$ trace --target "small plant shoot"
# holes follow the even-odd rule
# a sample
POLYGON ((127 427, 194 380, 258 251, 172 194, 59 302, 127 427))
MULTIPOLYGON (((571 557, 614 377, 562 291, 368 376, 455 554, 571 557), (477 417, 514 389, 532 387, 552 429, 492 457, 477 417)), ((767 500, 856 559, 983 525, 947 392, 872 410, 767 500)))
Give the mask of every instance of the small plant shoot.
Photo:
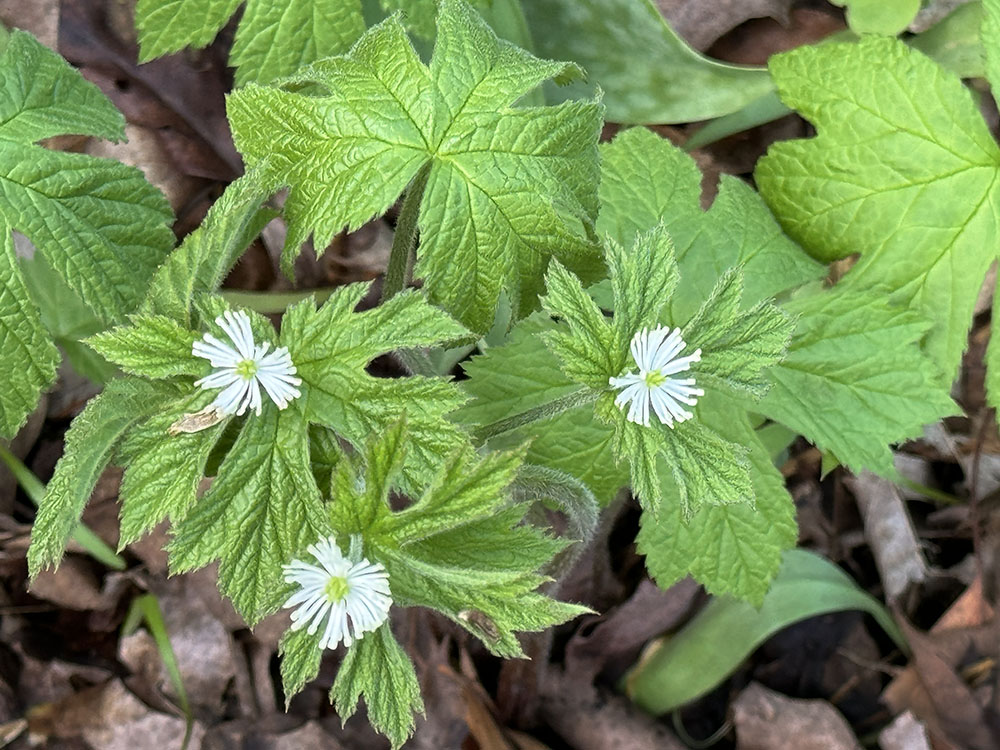
MULTIPOLYGON (((826 465, 898 479, 891 448, 959 409, 949 395, 984 274, 997 256, 1000 150, 961 79, 900 40, 872 34, 853 42, 809 46, 773 57, 769 69, 782 100, 816 126, 816 137, 774 144, 756 168, 756 185, 725 175, 703 200, 703 174, 686 153, 648 128, 625 128, 602 140, 605 93, 549 105, 545 91, 587 74, 573 62, 541 59, 497 33, 498 4, 445 0, 245 0, 138 0, 135 18, 142 61, 210 43, 241 7, 229 58, 236 77, 225 111, 246 172, 222 191, 198 226, 176 243, 168 201, 136 170, 117 161, 51 149, 46 139, 68 134, 120 141, 125 119, 95 85, 25 31, 0 37, 0 363, 8 376, 0 393, 0 436, 13 438, 55 380, 62 349, 102 362, 101 390, 75 416, 35 519, 27 557, 31 577, 58 565, 105 468, 121 468, 119 552, 167 521, 169 572, 176 575, 218 563, 218 586, 249 627, 282 610, 291 618, 279 645, 285 704, 319 675, 323 657, 337 654, 330 700, 344 721, 364 702, 370 724, 397 749, 410 737, 425 706, 410 644, 400 632, 407 608, 429 609, 443 626, 503 659, 525 658, 538 635, 593 610, 585 603, 562 600, 560 584, 607 514, 634 500, 638 551, 660 588, 691 576, 709 592, 759 606, 797 537, 796 510, 764 428, 780 426, 818 448, 826 465), (276 266, 294 282, 297 260, 374 221, 395 227, 380 279, 285 295, 278 311, 222 291, 223 281, 270 221, 288 229, 276 266), (40 262, 93 324, 70 351, 37 292, 40 262), (829 264, 857 253, 850 271, 831 275, 829 264)), ((864 3, 848 3, 848 18, 860 30, 891 34, 913 19, 917 2, 884 19, 864 3)), ((983 35, 989 79, 1000 85, 1000 1, 990 0, 983 35)), ((1000 404, 1000 344, 990 343, 986 380, 991 404, 1000 404)))

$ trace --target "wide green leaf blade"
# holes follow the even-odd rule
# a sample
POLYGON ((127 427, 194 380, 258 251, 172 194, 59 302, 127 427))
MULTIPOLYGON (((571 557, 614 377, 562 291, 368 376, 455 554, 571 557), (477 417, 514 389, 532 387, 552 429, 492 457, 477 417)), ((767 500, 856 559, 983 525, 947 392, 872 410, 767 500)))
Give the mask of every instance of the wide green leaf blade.
POLYGON ((282 327, 281 343, 288 347, 303 382, 303 397, 308 420, 330 427, 358 448, 364 445, 371 433, 382 433, 405 414, 411 446, 403 467, 404 487, 415 491, 455 449, 465 444, 467 439, 463 431, 443 417, 464 401, 456 387, 442 378, 411 377, 401 379, 373 378, 364 369, 374 358, 394 349, 438 345, 467 337, 466 330, 440 310, 429 305, 419 293, 408 291, 396 296, 380 307, 360 313, 351 312, 367 287, 359 284, 339 288, 318 311, 310 299, 287 312, 282 327))
POLYGON ((707 693, 736 669, 754 649, 775 633, 796 622, 825 613, 856 609, 871 614, 893 640, 905 651, 906 643, 900 631, 883 605, 864 591, 845 573, 824 558, 805 550, 790 550, 785 553, 781 570, 759 607, 725 597, 716 598, 676 635, 661 641, 627 677, 625 690, 634 701, 654 715, 667 713, 707 693))
POLYGON ((762 193, 790 235, 814 255, 829 261, 861 251, 861 257, 845 279, 857 288, 888 289, 894 302, 919 312, 934 323, 923 345, 939 366, 939 387, 950 383, 963 352, 976 296, 987 268, 996 256, 1000 198, 996 189, 1000 152, 972 97, 960 80, 920 53, 893 39, 867 38, 855 45, 826 45, 801 49, 772 58, 771 69, 784 100, 817 126, 817 138, 776 144, 758 164, 756 178, 762 193))
POLYGON ((182 521, 174 526, 175 535, 169 546, 171 570, 181 572, 219 560, 219 586, 250 625, 277 609, 289 589, 282 581, 282 565, 301 555, 309 543, 315 542, 323 530, 321 498, 309 463, 309 449, 300 402, 296 400, 282 412, 273 407, 247 421, 219 469, 217 478, 182 521))
POLYGON ((60 359, 58 351, 51 342, 41 321, 38 309, 32 300, 20 275, 10 229, 0 214, 0 366, 7 375, 4 386, 0 391, 0 435, 13 437, 37 403, 41 392, 53 382, 60 359))
MULTIPOLYGON (((251 81, 264 83, 293 73, 301 67, 321 58, 345 52, 365 29, 359 0, 247 0, 230 55, 230 63, 237 68, 236 81, 238 86, 251 81)), ((140 61, 145 62, 188 46, 199 48, 208 45, 240 5, 242 0, 139 0, 136 6, 136 25, 139 32, 140 61)))
POLYGON ((136 379, 126 378, 114 381, 100 394, 90 401, 74 421, 66 435, 66 448, 48 485, 32 530, 32 539, 28 554, 29 572, 33 578, 44 568, 57 565, 64 553, 67 540, 79 521, 81 515, 101 474, 111 459, 113 450, 123 434, 129 427, 162 403, 164 392, 136 379))
POLYGON ((36 141, 62 133, 82 133, 117 139, 123 136, 123 120, 101 93, 54 53, 25 32, 14 31, 0 59, 0 123, 0 212, 10 226, 27 236, 62 278, 104 322, 118 320, 138 306, 154 271, 174 243, 168 223, 173 216, 164 196, 146 181, 139 170, 111 160, 54 151, 34 145, 36 141))
POLYGON ((609 121, 624 123, 668 123, 704 120, 733 112, 773 89, 773 84, 765 70, 730 65, 706 58, 692 49, 672 31, 652 0, 534 0, 523 5, 531 29, 559 29, 558 33, 537 34, 535 40, 538 52, 549 57, 575 61, 588 71, 590 85, 577 84, 557 90, 552 87, 546 92, 558 100, 586 95, 598 87, 603 90, 609 121))
POLYGON ((243 0, 138 0, 135 9, 135 22, 138 32, 140 47, 139 62, 146 62, 168 53, 175 52, 189 45, 197 48, 207 46, 243 0))
POLYGON ((678 286, 667 304, 672 321, 686 322, 712 292, 719 279, 732 267, 743 268, 744 286, 743 303, 749 306, 824 275, 825 269, 787 238, 761 198, 741 180, 727 175, 721 176, 718 195, 706 212, 700 206, 702 174, 690 156, 665 139, 642 127, 625 131, 601 147, 601 210, 597 225, 598 230, 611 236, 624 247, 631 247, 635 237, 662 222, 672 239, 683 283, 678 286))
POLYGON ((784 479, 775 467, 768 453, 751 429, 747 417, 739 414, 739 403, 716 394, 699 404, 699 417, 716 429, 727 439, 747 448, 754 504, 701 505, 692 517, 686 517, 675 481, 667 470, 660 473, 664 501, 657 516, 644 512, 637 541, 640 552, 646 556, 646 569, 663 589, 690 574, 711 593, 728 593, 757 605, 761 602, 779 568, 782 552, 794 546, 798 538, 794 503, 786 489, 784 479))
POLYGON ((853 290, 846 281, 831 291, 801 297, 788 302, 784 308, 799 319, 786 359, 768 372, 773 388, 757 408, 767 416, 792 428, 856 472, 868 470, 891 476, 894 472, 890 444, 921 435, 922 426, 957 411, 955 405, 941 387, 937 367, 916 345, 928 330, 928 323, 915 312, 891 304, 883 293, 853 290))
POLYGON ((423 712, 424 708, 419 685, 412 662, 392 634, 389 624, 385 623, 382 627, 355 643, 348 652, 339 670, 330 694, 339 715, 345 720, 355 712, 359 698, 364 697, 368 717, 374 727, 389 738, 391 746, 395 749, 401 747, 414 731, 414 713, 423 712))
POLYGON ((574 72, 575 66, 539 60, 498 38, 464 0, 442 0, 438 16, 439 32, 429 67, 422 63, 395 15, 369 30, 346 55, 315 63, 278 88, 247 87, 229 98, 229 113, 237 146, 250 166, 270 157, 269 178, 291 186, 284 210, 290 227, 283 259, 286 270, 309 235, 320 252, 338 231, 356 228, 388 209, 423 167, 430 167, 420 207, 421 244, 417 252, 416 275, 424 277, 429 297, 477 333, 490 329, 501 293, 505 291, 520 316, 533 309, 548 258, 556 256, 575 269, 592 275, 600 270, 589 234, 596 214, 597 152, 602 109, 597 102, 576 102, 553 108, 526 108, 513 106, 546 78, 574 72), (301 84, 311 84, 308 95, 300 90, 301 84))

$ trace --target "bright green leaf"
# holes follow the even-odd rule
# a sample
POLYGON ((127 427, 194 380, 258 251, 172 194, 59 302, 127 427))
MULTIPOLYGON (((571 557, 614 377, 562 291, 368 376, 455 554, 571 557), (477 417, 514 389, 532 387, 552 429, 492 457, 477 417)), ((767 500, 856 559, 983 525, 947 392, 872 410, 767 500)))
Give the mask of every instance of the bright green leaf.
POLYGON ((202 480, 210 454, 227 424, 226 420, 206 429, 191 433, 172 434, 171 426, 186 414, 200 411, 210 403, 215 394, 199 390, 179 398, 127 433, 120 450, 125 459, 126 467, 120 488, 121 516, 119 547, 121 548, 137 539, 165 518, 175 523, 181 521, 189 509, 195 505, 199 486, 202 480))
POLYGON ((229 271, 248 246, 275 214, 271 210, 261 209, 261 205, 276 187, 263 180, 259 171, 249 170, 246 174, 229 185, 219 199, 213 204, 201 225, 185 238, 184 242, 170 254, 166 261, 157 271, 142 309, 144 313, 167 316, 188 327, 193 326, 192 312, 195 299, 202 294, 216 291, 229 271))
POLYGON ((400 747, 414 733, 414 713, 423 713, 424 708, 419 685, 412 662, 399 645, 387 623, 373 633, 356 642, 348 652, 339 670, 330 694, 338 713, 344 721, 355 712, 359 698, 364 696, 368 717, 373 727, 388 737, 394 750, 400 747))
MULTIPOLYGON (((750 480, 743 452, 694 420, 666 426, 654 418, 648 426, 629 422, 626 412, 615 405, 608 381, 636 368, 629 352, 636 326, 647 328, 662 320, 661 313, 677 280, 672 243, 661 225, 639 236, 627 252, 611 241, 607 258, 611 273, 615 323, 605 318, 577 279, 554 263, 547 276, 549 294, 542 302, 550 313, 565 319, 569 327, 546 335, 546 344, 560 356, 565 374, 598 393, 597 417, 614 425, 612 448, 617 460, 629 462, 633 488, 646 509, 656 511, 661 497, 657 463, 661 454, 677 480, 685 514, 700 504, 753 501, 750 480)), ((728 372, 748 381, 760 368, 780 358, 787 333, 777 339, 767 319, 776 317, 787 327, 787 321, 770 306, 758 306, 744 315, 730 303, 721 304, 715 295, 705 302, 705 312, 695 317, 700 330, 694 330, 694 337, 702 336, 707 344, 725 343, 731 325, 733 341, 755 333, 764 334, 760 340, 745 340, 743 350, 729 354, 718 353, 713 366, 710 351, 703 352, 711 367, 705 371, 716 378, 728 372), (762 347, 755 354, 754 345, 762 347)), ((693 363, 688 374, 697 381, 700 363, 693 363)))
POLYGON ((755 504, 702 505, 690 519, 685 517, 676 482, 666 470, 660 473, 665 500, 658 516, 643 514, 637 542, 651 575, 663 589, 690 574, 713 594, 729 593, 759 606, 779 568, 782 552, 794 546, 797 540, 794 504, 784 485, 784 479, 774 466, 766 450, 756 437, 738 403, 719 395, 708 395, 699 405, 699 415, 727 439, 747 448, 755 504))
POLYGON ((175 535, 169 546, 171 570, 178 572, 200 567, 219 559, 219 586, 250 625, 277 609, 288 590, 282 579, 282 566, 298 556, 321 535, 323 506, 310 466, 307 436, 299 399, 284 410, 269 408, 247 420, 236 441, 222 463, 215 481, 174 529, 175 535))
POLYGON ((128 373, 152 378, 166 378, 179 375, 201 375, 206 371, 205 362, 192 356, 192 344, 201 337, 167 317, 141 314, 133 316, 129 325, 118 327, 95 335, 89 338, 86 343, 105 358, 115 363, 128 373))
POLYGON ((0 391, 0 435, 13 436, 37 404, 41 392, 54 381, 59 360, 59 353, 51 342, 41 321, 38 309, 33 302, 19 272, 10 230, 0 213, 0 366, 7 375, 4 386, 0 391))
POLYGON ((885 294, 851 290, 845 282, 831 291, 798 298, 786 303, 785 310, 798 317, 798 325, 785 361, 768 372, 774 387, 758 408, 762 413, 798 431, 825 452, 830 452, 857 474, 866 469, 889 475, 893 472, 892 453, 887 445, 920 435, 923 426, 957 410, 954 404, 942 388, 936 367, 916 346, 929 327, 919 314, 891 304, 885 294))
POLYGON ((343 227, 354 229, 387 210, 425 164, 431 165, 420 213, 421 241, 416 269, 432 300, 480 333, 490 328, 502 289, 507 291, 520 315, 531 310, 540 289, 542 271, 552 255, 574 267, 594 271, 596 253, 586 234, 596 215, 597 145, 602 109, 597 102, 575 102, 556 107, 512 107, 515 102, 546 79, 573 71, 573 65, 541 61, 497 37, 463 0, 443 0, 438 17, 439 33, 429 68, 420 61, 396 16, 369 30, 348 55, 316 63, 295 77, 292 84, 317 83, 325 92, 316 96, 276 88, 246 87, 229 98, 229 114, 238 147, 251 167, 272 156, 266 172, 275 181, 292 185, 284 210, 290 226, 284 261, 286 268, 312 233, 315 248, 324 248, 343 227))
MULTIPOLYGON (((756 177, 762 193, 790 235, 814 255, 829 260, 861 252, 860 259, 845 278, 855 289, 888 290, 895 304, 910 309, 935 322, 923 345, 940 369, 938 385, 944 391, 956 371, 963 350, 977 294, 989 264, 996 256, 1000 194, 996 189, 1000 152, 970 93, 958 78, 897 40, 868 37, 857 44, 807 47, 773 58, 770 66, 784 100, 817 126, 817 138, 775 144, 757 166, 756 177)), ((909 342, 887 342, 901 357, 909 342)))
POLYGON ((612 142, 601 146, 602 166, 598 231, 612 236, 621 246, 631 247, 637 234, 646 232, 662 222, 672 238, 683 282, 677 287, 668 304, 671 319, 683 324, 694 314, 729 268, 742 267, 745 284, 743 303, 750 306, 824 275, 826 270, 786 237, 760 197, 740 179, 724 174, 720 179, 719 192, 708 211, 702 211, 700 204, 702 174, 691 157, 665 139, 642 127, 621 132, 612 142))
POLYGON ((847 21, 851 30, 859 34, 869 33, 894 36, 902 32, 913 20, 921 6, 921 0, 832 0, 836 5, 847 8, 847 21))
MULTIPOLYGON (((231 65, 237 68, 237 86, 252 81, 263 83, 292 73, 315 60, 345 52, 365 29, 359 0, 247 0, 237 31, 230 58, 231 65)), ((208 45, 240 4, 242 0, 139 0, 136 6, 136 22, 141 50, 140 61, 145 62, 187 46, 202 47, 208 45)))
POLYGON ((710 379, 703 382, 724 384, 757 400, 765 395, 770 385, 766 372, 783 359, 794 327, 793 318, 772 304, 762 301, 747 310, 742 310, 743 274, 733 268, 721 277, 714 291, 687 325, 689 346, 701 349, 703 353, 698 372, 710 379))
MULTIPOLYGON (((544 344, 542 334, 555 326, 541 315, 532 315, 514 327, 503 346, 492 348, 462 364, 468 378, 459 384, 473 399, 449 416, 464 425, 488 424, 559 398, 579 387, 563 373, 558 359, 544 344)), ((597 421, 590 406, 570 410, 550 419, 530 423, 522 428, 495 438, 488 444, 493 448, 510 448, 528 442, 526 461, 563 471, 578 479, 591 489, 602 504, 607 504, 618 489, 628 483, 627 466, 616 467, 611 448, 613 431, 597 421)))
POLYGON ((0 211, 12 227, 26 235, 71 288, 105 321, 119 319, 139 305, 153 272, 174 243, 169 227, 172 212, 162 194, 145 181, 140 171, 115 161, 44 149, 33 143, 58 134, 71 133, 117 139, 123 138, 123 118, 97 88, 27 33, 15 31, 0 61, 5 86, 0 91, 0 211))
POLYGON ((111 459, 113 450, 123 434, 130 426, 158 407, 170 390, 157 389, 138 379, 124 378, 111 382, 103 392, 90 401, 74 421, 66 435, 66 448, 48 485, 32 530, 32 539, 28 554, 29 571, 33 578, 44 568, 58 565, 71 532, 75 528, 101 474, 111 459))
POLYGON ((467 337, 465 329, 413 291, 403 292, 375 309, 359 313, 352 312, 368 286, 359 284, 339 288, 318 311, 310 299, 289 310, 282 325, 281 345, 287 346, 302 380, 307 419, 332 428, 357 447, 363 446, 372 432, 379 433, 406 414, 411 449, 403 469, 404 488, 418 488, 450 452, 467 441, 464 432, 444 419, 444 415, 462 403, 463 398, 455 386, 442 378, 415 377, 392 379, 371 377, 364 369, 375 357, 395 349, 437 345, 467 337))

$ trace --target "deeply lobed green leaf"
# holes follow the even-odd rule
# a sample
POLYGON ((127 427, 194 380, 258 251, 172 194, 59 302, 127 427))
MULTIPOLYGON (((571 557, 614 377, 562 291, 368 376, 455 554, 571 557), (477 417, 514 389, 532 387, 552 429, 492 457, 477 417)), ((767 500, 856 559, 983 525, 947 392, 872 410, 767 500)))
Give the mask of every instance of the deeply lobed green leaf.
POLYGON ((421 239, 416 268, 432 300, 479 333, 490 328, 501 291, 506 291, 520 315, 531 309, 541 288, 541 274, 552 255, 581 270, 598 271, 595 250, 587 234, 596 215, 597 143, 602 111, 597 102, 576 102, 554 107, 514 107, 515 102, 545 80, 574 69, 566 64, 542 61, 498 38, 463 0, 443 0, 438 17, 438 37, 429 67, 421 62, 396 16, 370 29, 346 55, 317 62, 291 79, 285 88, 246 87, 229 98, 229 114, 238 147, 251 167, 270 157, 269 177, 292 186, 284 209, 290 227, 284 258, 286 269, 310 234, 317 248, 324 248, 343 227, 354 229, 388 209, 424 165, 431 164, 419 217, 421 239), (313 96, 287 87, 316 83, 324 92, 313 96))

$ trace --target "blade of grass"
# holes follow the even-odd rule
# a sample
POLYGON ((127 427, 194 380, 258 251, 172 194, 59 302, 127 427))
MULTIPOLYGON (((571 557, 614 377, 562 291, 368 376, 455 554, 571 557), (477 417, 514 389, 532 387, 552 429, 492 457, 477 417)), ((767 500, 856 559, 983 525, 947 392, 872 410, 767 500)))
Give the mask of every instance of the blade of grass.
POLYGON ((186 750, 189 742, 193 726, 193 715, 173 648, 170 641, 158 599, 153 594, 145 594, 133 600, 122 626, 122 635, 129 635, 135 631, 143 620, 153 638, 179 701, 186 723, 186 730, 181 750, 186 750))
MULTIPOLYGON (((128 568, 125 560, 121 557, 95 533, 80 522, 71 534, 71 538, 92 557, 109 568, 122 571, 128 568)), ((15 456, 4 445, 0 444, 0 459, 10 470, 19 484, 34 504, 39 505, 45 493, 45 485, 15 456)))

